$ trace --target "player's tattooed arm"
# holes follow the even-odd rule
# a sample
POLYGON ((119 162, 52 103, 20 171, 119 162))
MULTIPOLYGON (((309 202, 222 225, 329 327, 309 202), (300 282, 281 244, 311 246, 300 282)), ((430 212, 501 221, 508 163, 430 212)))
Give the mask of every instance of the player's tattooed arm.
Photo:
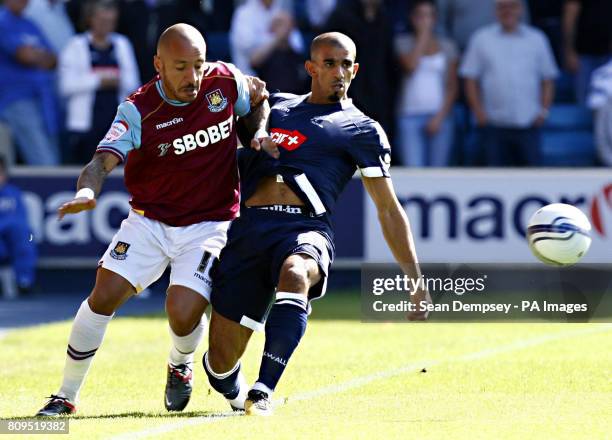
MULTIPOLYGON (((383 177, 368 178, 364 177, 362 181, 376 207, 379 220, 385 240, 402 270, 406 275, 417 280, 422 276, 416 253, 414 241, 407 216, 396 196, 391 179, 383 177)), ((431 303, 431 298, 427 289, 423 288, 412 294, 410 298, 411 302, 418 305, 423 301, 431 303)), ((407 315, 409 320, 426 320, 428 313, 418 310, 407 315)))
POLYGON ((270 155, 275 158, 279 157, 278 145, 273 141, 267 131, 270 112, 270 107, 268 101, 264 100, 258 105, 247 115, 239 120, 241 121, 243 126, 241 130, 239 127, 239 132, 242 132, 241 141, 244 145, 250 145, 251 148, 257 151, 262 149, 270 155))
POLYGON ((58 217, 60 220, 67 214, 72 214, 87 210, 93 209, 96 205, 96 197, 100 192, 104 181, 106 177, 120 162, 116 156, 110 153, 104 152, 95 154, 91 161, 84 167, 79 177, 77 184, 77 192, 74 199, 61 205, 58 210, 58 217))

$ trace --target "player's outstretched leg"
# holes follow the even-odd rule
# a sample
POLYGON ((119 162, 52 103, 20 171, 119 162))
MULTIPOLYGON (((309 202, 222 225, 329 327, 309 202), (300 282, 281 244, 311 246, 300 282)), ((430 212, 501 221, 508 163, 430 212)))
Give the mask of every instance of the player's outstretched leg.
POLYGON ((282 265, 275 301, 266 322, 265 331, 265 345, 257 381, 249 392, 245 405, 245 411, 247 415, 261 415, 266 416, 272 414, 272 405, 271 400, 273 392, 284 371, 291 356, 298 345, 306 329, 308 310, 307 294, 311 286, 316 284, 320 279, 319 270, 316 262, 307 256, 302 254, 289 256, 282 265))
POLYGON ((35 415, 46 417, 74 413, 79 393, 93 358, 102 342, 108 325, 116 309, 135 292, 131 284, 122 277, 101 267, 97 273, 96 284, 90 296, 81 305, 74 320, 69 340, 62 384, 58 392, 50 397, 50 401, 35 415))
POLYGON ((167 379, 164 403, 167 411, 182 411, 189 402, 193 387, 193 362, 194 354, 207 328, 207 318, 204 312, 209 302, 200 294, 183 286, 174 285, 169 287, 166 302, 166 309, 169 321, 169 330, 173 345, 170 352, 167 370, 167 379))
POLYGON ((227 399, 233 410, 243 410, 248 387, 240 369, 240 359, 243 354, 252 333, 252 330, 222 316, 213 309, 209 332, 209 349, 203 357, 203 365, 209 380, 210 385, 227 399))

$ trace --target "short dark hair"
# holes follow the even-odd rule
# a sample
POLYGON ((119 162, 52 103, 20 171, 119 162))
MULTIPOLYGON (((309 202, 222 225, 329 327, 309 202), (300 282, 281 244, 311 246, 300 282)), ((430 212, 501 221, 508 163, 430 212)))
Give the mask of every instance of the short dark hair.
POLYGON ((339 32, 328 32, 316 36, 312 41, 310 47, 310 58, 313 59, 314 55, 318 48, 324 45, 331 45, 348 49, 350 52, 351 50, 356 58, 356 48, 355 44, 351 38, 346 35, 339 32))

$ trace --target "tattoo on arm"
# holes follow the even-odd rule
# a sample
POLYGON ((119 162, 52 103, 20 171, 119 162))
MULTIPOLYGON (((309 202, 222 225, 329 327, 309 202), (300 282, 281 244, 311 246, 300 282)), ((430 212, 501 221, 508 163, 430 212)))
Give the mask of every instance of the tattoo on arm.
POLYGON ((80 175, 77 184, 77 190, 84 188, 90 188, 95 192, 96 196, 100 193, 103 183, 106 177, 117 165, 120 161, 115 156, 109 153, 99 153, 94 155, 91 161, 85 166, 80 175))
POLYGON ((239 118, 236 127, 238 136, 243 146, 248 146, 253 138, 254 135, 259 128, 267 129, 267 127, 270 110, 267 100, 264 100, 247 115, 239 118))
POLYGON ((251 111, 248 115, 240 119, 244 119, 244 123, 248 132, 252 137, 258 129, 266 129, 267 127, 270 110, 269 104, 267 100, 263 100, 260 104, 251 111))

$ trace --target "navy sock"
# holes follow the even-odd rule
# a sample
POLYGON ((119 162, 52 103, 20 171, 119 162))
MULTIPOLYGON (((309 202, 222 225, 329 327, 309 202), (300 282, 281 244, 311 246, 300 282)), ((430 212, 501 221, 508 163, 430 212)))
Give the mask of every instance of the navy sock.
POLYGON ((291 356, 305 333, 307 321, 307 303, 304 295, 282 292, 277 292, 276 300, 267 319, 265 327, 265 344, 257 382, 261 383, 273 391, 281 377, 291 356))
POLYGON ((238 395, 240 391, 240 386, 238 378, 240 371, 240 363, 238 362, 234 368, 225 373, 215 373, 210 367, 208 360, 208 351, 204 355, 202 362, 210 384, 216 391, 220 393, 226 398, 230 400, 235 399, 238 395))

